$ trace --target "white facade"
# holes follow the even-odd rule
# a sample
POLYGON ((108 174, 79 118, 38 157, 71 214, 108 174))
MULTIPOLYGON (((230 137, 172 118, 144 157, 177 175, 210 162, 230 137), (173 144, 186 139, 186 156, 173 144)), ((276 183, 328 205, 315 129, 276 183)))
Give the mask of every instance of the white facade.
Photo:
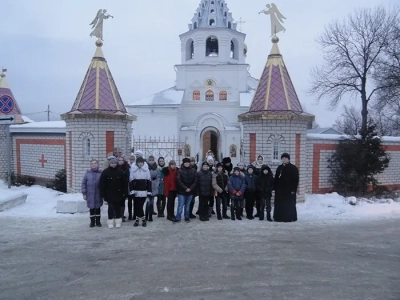
POLYGON ((245 43, 245 34, 238 31, 224 0, 206 1, 202 0, 189 26, 189 31, 180 35, 181 45, 181 63, 175 66, 177 72, 176 86, 143 99, 134 102, 126 106, 130 113, 137 116, 137 121, 133 123, 134 140, 138 137, 174 137, 190 145, 190 156, 197 156, 198 160, 203 160, 205 152, 212 149, 218 161, 223 157, 230 156, 234 164, 240 161, 241 129, 237 116, 247 111, 259 81, 250 76, 248 71, 249 65, 245 63, 247 49, 245 43))

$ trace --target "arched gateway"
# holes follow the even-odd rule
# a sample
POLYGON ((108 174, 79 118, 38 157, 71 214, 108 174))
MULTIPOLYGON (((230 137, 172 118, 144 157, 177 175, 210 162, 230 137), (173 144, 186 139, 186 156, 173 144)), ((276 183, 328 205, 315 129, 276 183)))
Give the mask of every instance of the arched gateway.
POLYGON ((202 159, 206 159, 206 154, 208 150, 211 150, 214 154, 216 159, 218 160, 218 157, 220 145, 220 133, 218 129, 214 127, 207 127, 205 128, 204 128, 200 135, 202 150, 202 159))

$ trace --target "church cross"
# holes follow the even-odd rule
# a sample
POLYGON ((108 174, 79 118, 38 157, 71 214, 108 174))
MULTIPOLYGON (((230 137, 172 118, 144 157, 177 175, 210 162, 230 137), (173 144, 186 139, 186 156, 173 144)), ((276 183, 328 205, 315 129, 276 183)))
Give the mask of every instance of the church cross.
POLYGON ((239 21, 236 23, 239 24, 239 30, 241 33, 242 29, 242 24, 246 23, 246 21, 243 21, 241 17, 240 17, 239 21))
POLYGON ((44 154, 42 154, 41 157, 41 159, 39 159, 39 163, 40 162, 42 166, 40 167, 44 168, 44 164, 48 162, 48 161, 44 159, 44 154))

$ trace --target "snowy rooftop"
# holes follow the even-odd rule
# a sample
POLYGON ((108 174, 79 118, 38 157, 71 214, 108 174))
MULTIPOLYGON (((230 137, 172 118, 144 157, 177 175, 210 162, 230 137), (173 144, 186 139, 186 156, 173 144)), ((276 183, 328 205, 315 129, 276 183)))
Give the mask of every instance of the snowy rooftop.
POLYGON ((343 133, 331 127, 327 127, 325 128, 315 128, 307 130, 307 133, 312 134, 337 134, 342 135, 343 133))
POLYGON ((44 121, 40 122, 34 122, 18 125, 11 125, 10 127, 10 131, 14 133, 23 132, 34 132, 55 133, 65 133, 66 129, 66 125, 65 121, 44 121))
MULTIPOLYGON (((328 140, 337 141, 342 140, 348 138, 350 138, 350 136, 343 134, 325 134, 311 133, 307 133, 307 138, 311 139, 320 140, 328 140)), ((381 139, 384 142, 391 142, 400 143, 400 137, 383 136, 381 139)))
POLYGON ((147 97, 141 99, 133 102, 127 105, 128 106, 147 106, 168 105, 175 105, 177 106, 181 104, 183 98, 184 92, 183 90, 176 90, 175 86, 165 90, 147 97))

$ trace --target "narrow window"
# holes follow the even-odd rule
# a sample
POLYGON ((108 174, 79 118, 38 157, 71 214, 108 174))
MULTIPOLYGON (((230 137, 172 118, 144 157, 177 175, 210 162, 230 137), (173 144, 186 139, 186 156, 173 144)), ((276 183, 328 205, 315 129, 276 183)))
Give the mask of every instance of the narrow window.
POLYGON ((192 96, 193 100, 200 100, 200 91, 196 90, 194 91, 193 92, 193 98, 192 96))
POLYGON ((89 138, 85 138, 83 141, 83 146, 84 150, 83 152, 86 157, 91 155, 91 143, 89 138))
POLYGON ((210 90, 209 89, 206 93, 205 98, 206 101, 214 101, 214 92, 210 90))
POLYGON ((273 161, 279 161, 279 153, 280 141, 276 139, 275 141, 274 139, 273 146, 273 150, 272 157, 273 161))
POLYGON ((225 91, 221 91, 219 94, 219 100, 224 101, 222 100, 227 100, 227 92, 225 91))

